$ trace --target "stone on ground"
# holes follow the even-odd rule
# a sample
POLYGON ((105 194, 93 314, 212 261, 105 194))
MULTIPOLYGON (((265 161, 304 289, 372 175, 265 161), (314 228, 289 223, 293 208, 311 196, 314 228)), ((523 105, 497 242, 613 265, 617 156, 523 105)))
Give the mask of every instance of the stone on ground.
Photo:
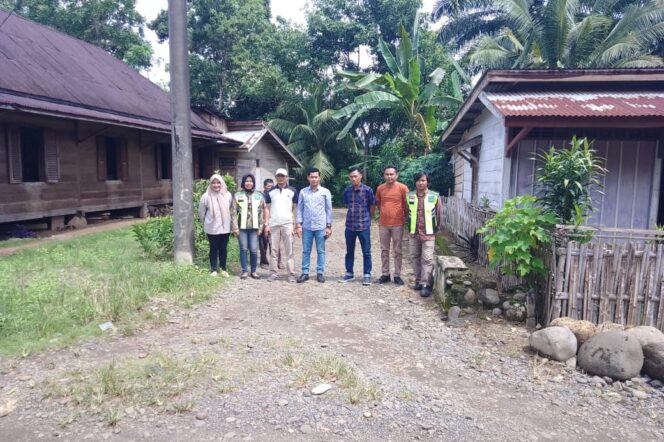
POLYGON ((614 379, 627 380, 639 375, 643 365, 644 358, 640 343, 633 335, 623 331, 609 331, 594 335, 581 346, 577 356, 577 363, 582 369, 591 374, 601 376, 608 376, 614 379))
POLYGON ((658 329, 654 327, 650 326, 637 326, 626 331, 633 335, 640 343, 642 347, 658 343, 664 343, 664 333, 658 329))
POLYGON ((329 384, 319 384, 319 385, 315 387, 311 390, 311 394, 316 395, 320 395, 326 392, 332 388, 333 387, 329 384))
POLYGON ((589 321, 576 319, 569 317, 561 317, 553 320, 550 324, 552 326, 561 326, 569 328, 575 336, 577 340, 577 345, 580 346, 590 338, 597 333, 597 329, 596 325, 589 321))
POLYGON ((464 296, 464 300, 467 305, 474 305, 477 301, 477 296, 474 290, 472 289, 468 289, 465 294, 464 296))
POLYGON ((484 288, 479 290, 478 295, 478 299, 487 305, 492 306, 500 304, 500 298, 498 293, 496 290, 489 288, 484 288))
POLYGON ((553 326, 540 330, 534 332, 530 335, 529 342, 530 347, 542 354, 558 361, 564 362, 576 355, 577 345, 576 337, 568 328, 564 327, 553 326))
POLYGON ((662 381, 664 381, 664 342, 656 342, 642 347, 644 355, 643 371, 652 378, 662 381))
POLYGON ((448 312, 448 319, 450 320, 454 320, 458 319, 461 311, 460 307, 456 306, 454 306, 450 308, 448 312))

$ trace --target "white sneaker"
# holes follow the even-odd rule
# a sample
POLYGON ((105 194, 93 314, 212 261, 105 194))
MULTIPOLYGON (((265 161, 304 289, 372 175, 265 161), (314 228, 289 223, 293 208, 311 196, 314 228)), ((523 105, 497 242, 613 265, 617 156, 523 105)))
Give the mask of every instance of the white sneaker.
POLYGON ((214 271, 210 273, 211 276, 216 277, 218 275, 217 271, 214 271))
POLYGON ((229 274, 226 272, 228 271, 222 270, 220 273, 222 277, 227 278, 229 277, 229 274))

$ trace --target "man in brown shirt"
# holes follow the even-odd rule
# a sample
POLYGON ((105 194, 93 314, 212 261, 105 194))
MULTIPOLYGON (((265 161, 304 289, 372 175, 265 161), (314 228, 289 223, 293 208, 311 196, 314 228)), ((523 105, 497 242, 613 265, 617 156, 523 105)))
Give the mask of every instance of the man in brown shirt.
POLYGON ((397 181, 399 171, 393 166, 384 167, 384 183, 377 187, 375 197, 376 206, 379 211, 379 233, 381 249, 382 276, 375 282, 380 283, 387 283, 391 281, 390 272, 390 247, 394 252, 394 267, 393 280, 396 285, 403 285, 404 283, 400 276, 402 267, 402 247, 403 227, 408 209, 406 203, 406 195, 409 190, 407 186, 397 181))

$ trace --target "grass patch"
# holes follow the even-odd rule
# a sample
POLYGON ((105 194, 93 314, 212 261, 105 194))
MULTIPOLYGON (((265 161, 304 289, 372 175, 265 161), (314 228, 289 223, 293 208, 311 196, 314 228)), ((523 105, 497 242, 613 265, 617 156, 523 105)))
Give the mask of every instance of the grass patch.
POLYGON ((280 361, 283 366, 296 372, 295 379, 290 386, 297 388, 303 388, 323 382, 333 383, 348 395, 348 401, 352 404, 358 404, 368 400, 378 400, 382 398, 383 394, 381 387, 377 384, 367 384, 356 374, 355 370, 340 357, 335 355, 319 355, 312 357, 305 355, 288 352, 280 361))
POLYGON ((183 413, 193 410, 194 404, 182 396, 202 382, 212 381, 216 382, 227 379, 220 360, 216 355, 206 355, 179 357, 162 354, 155 354, 143 359, 128 359, 106 363, 90 373, 84 373, 79 370, 69 372, 66 378, 51 382, 45 386, 46 396, 56 398, 68 398, 72 405, 80 405, 96 413, 103 414, 106 423, 110 426, 116 425, 123 416, 121 410, 129 406, 152 406, 176 413, 183 413))
MULTIPOLYGON (((69 343, 81 337, 101 335, 98 324, 111 320, 124 336, 134 333, 136 323, 142 321, 163 320, 164 314, 158 308, 170 308, 173 304, 187 307, 206 299, 218 289, 223 280, 209 276, 207 267, 177 266, 170 262, 147 260, 129 228, 125 228, 81 236, 73 239, 39 246, 0 259, 0 354, 23 354, 69 343), (147 310, 146 305, 153 297, 166 302, 147 310)), ((232 241, 228 248, 237 248, 237 244, 232 241)))
POLYGON ((435 244, 436 252, 441 255, 448 256, 455 256, 451 249, 447 243, 446 239, 442 233, 438 233, 435 238, 435 244))

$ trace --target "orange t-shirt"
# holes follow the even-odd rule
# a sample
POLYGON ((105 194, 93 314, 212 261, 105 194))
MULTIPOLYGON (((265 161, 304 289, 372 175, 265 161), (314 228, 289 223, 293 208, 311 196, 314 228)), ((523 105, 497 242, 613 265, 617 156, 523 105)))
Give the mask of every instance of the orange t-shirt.
POLYGON ((379 185, 376 191, 375 198, 376 204, 379 210, 379 225, 386 227, 398 227, 403 225, 405 221, 405 214, 407 209, 406 202, 406 195, 409 191, 407 186, 396 181, 392 186, 388 186, 386 183, 379 185))

